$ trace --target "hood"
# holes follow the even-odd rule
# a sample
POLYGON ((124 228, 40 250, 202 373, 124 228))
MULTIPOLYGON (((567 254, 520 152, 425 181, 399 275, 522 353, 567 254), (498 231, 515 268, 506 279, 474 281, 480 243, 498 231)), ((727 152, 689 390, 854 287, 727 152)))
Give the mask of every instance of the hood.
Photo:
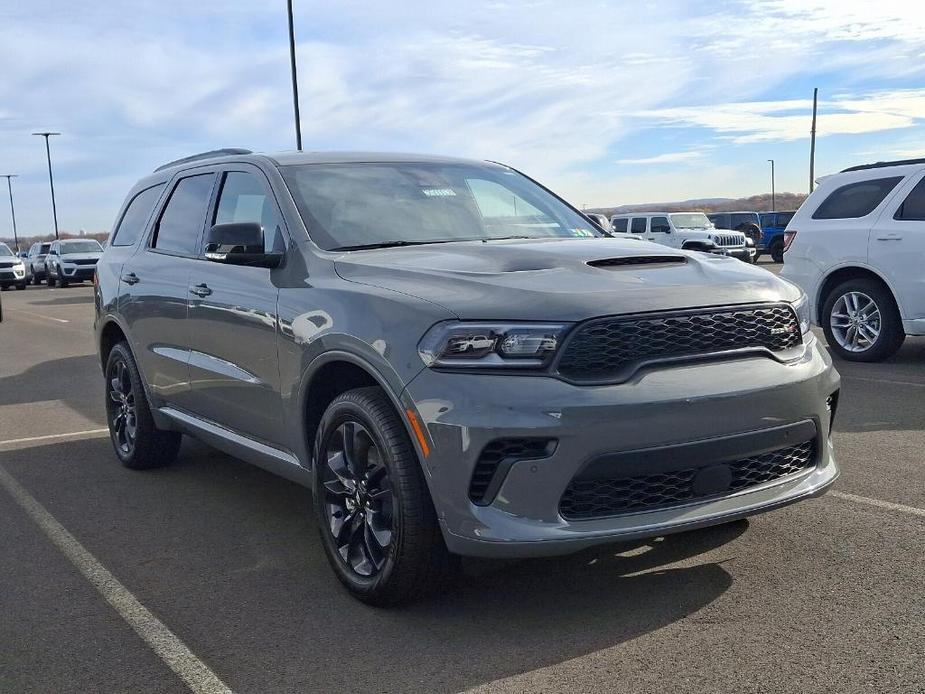
POLYGON ((494 320, 574 321, 614 314, 796 299, 800 292, 794 286, 757 267, 732 258, 677 250, 645 241, 613 239, 548 239, 495 242, 465 242, 350 252, 335 260, 335 269, 342 279, 389 289, 442 305, 461 319, 494 320))

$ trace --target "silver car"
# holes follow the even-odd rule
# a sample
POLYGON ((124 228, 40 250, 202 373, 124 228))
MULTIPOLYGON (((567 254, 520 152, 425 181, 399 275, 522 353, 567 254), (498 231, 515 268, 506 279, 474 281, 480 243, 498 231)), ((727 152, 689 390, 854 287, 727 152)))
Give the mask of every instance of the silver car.
POLYGON ((52 242, 45 260, 46 274, 46 281, 48 286, 66 287, 72 282, 81 282, 93 279, 96 265, 102 254, 103 250, 99 242, 93 239, 70 239, 52 242))
POLYGON ((97 270, 95 327, 113 450, 123 466, 148 469, 174 460, 184 433, 313 488, 318 533, 334 573, 354 595, 370 603, 391 604, 437 586, 455 556, 514 557, 563 554, 602 543, 656 536, 736 520, 823 493, 839 475, 830 438, 840 379, 809 325, 809 307, 801 290, 763 270, 731 258, 606 237, 575 208, 512 168, 498 164, 437 157, 366 153, 259 155, 233 150, 207 153, 164 165, 131 189, 97 270))

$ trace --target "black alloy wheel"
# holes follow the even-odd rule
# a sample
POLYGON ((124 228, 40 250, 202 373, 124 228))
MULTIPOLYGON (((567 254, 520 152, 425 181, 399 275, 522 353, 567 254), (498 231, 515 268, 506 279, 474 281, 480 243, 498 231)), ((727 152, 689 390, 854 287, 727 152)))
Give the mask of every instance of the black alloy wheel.
POLYGON ((347 567, 360 576, 368 578, 379 573, 386 561, 393 541, 393 497, 390 478, 382 454, 369 431, 358 421, 345 421, 334 430, 325 443, 322 476, 322 501, 328 521, 328 529, 338 554, 347 567))
POLYGON ((114 444, 121 455, 125 457, 131 456, 134 451, 137 434, 137 412, 134 392, 126 363, 122 360, 116 360, 111 366, 108 376, 108 391, 107 408, 110 424, 110 430, 114 444))

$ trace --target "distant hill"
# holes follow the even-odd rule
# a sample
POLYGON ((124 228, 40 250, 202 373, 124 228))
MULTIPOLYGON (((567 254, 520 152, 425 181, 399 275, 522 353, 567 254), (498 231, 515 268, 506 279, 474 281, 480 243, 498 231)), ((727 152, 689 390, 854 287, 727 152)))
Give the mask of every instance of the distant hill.
MULTIPOLYGON (((615 214, 630 212, 663 211, 670 212, 693 211, 702 211, 706 213, 732 211, 751 211, 762 212, 771 210, 771 193, 766 193, 744 198, 710 198, 694 199, 676 202, 668 202, 618 206, 589 209, 586 211, 604 214, 608 216, 615 214)), ((782 211, 796 210, 806 198, 807 194, 785 193, 776 193, 775 198, 775 209, 782 211)))

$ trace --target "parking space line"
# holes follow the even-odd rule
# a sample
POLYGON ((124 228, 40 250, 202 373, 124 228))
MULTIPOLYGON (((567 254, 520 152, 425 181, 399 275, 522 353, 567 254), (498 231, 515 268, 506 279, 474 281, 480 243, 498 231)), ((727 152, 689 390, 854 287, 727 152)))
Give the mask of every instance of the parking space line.
POLYGON ((0 465, 0 483, 26 513, 101 595, 164 662, 174 671, 193 692, 204 694, 229 694, 233 691, 223 683, 220 678, 192 653, 188 647, 159 620, 111 573, 62 526, 50 513, 0 465))
POLYGON ((93 438, 109 432, 107 428, 96 429, 56 434, 52 434, 39 436, 5 440, 0 440, 0 449, 7 447, 14 447, 28 443, 35 443, 66 438, 72 439, 83 438, 93 438))
POLYGON ((921 517, 925 517, 925 509, 894 503, 834 490, 827 494, 845 500, 889 510, 901 512, 921 517))
POLYGON ((8 308, 7 310, 17 313, 21 313, 25 315, 30 316, 41 318, 62 323, 69 323, 71 320, 57 318, 36 313, 12 308, 8 308))

